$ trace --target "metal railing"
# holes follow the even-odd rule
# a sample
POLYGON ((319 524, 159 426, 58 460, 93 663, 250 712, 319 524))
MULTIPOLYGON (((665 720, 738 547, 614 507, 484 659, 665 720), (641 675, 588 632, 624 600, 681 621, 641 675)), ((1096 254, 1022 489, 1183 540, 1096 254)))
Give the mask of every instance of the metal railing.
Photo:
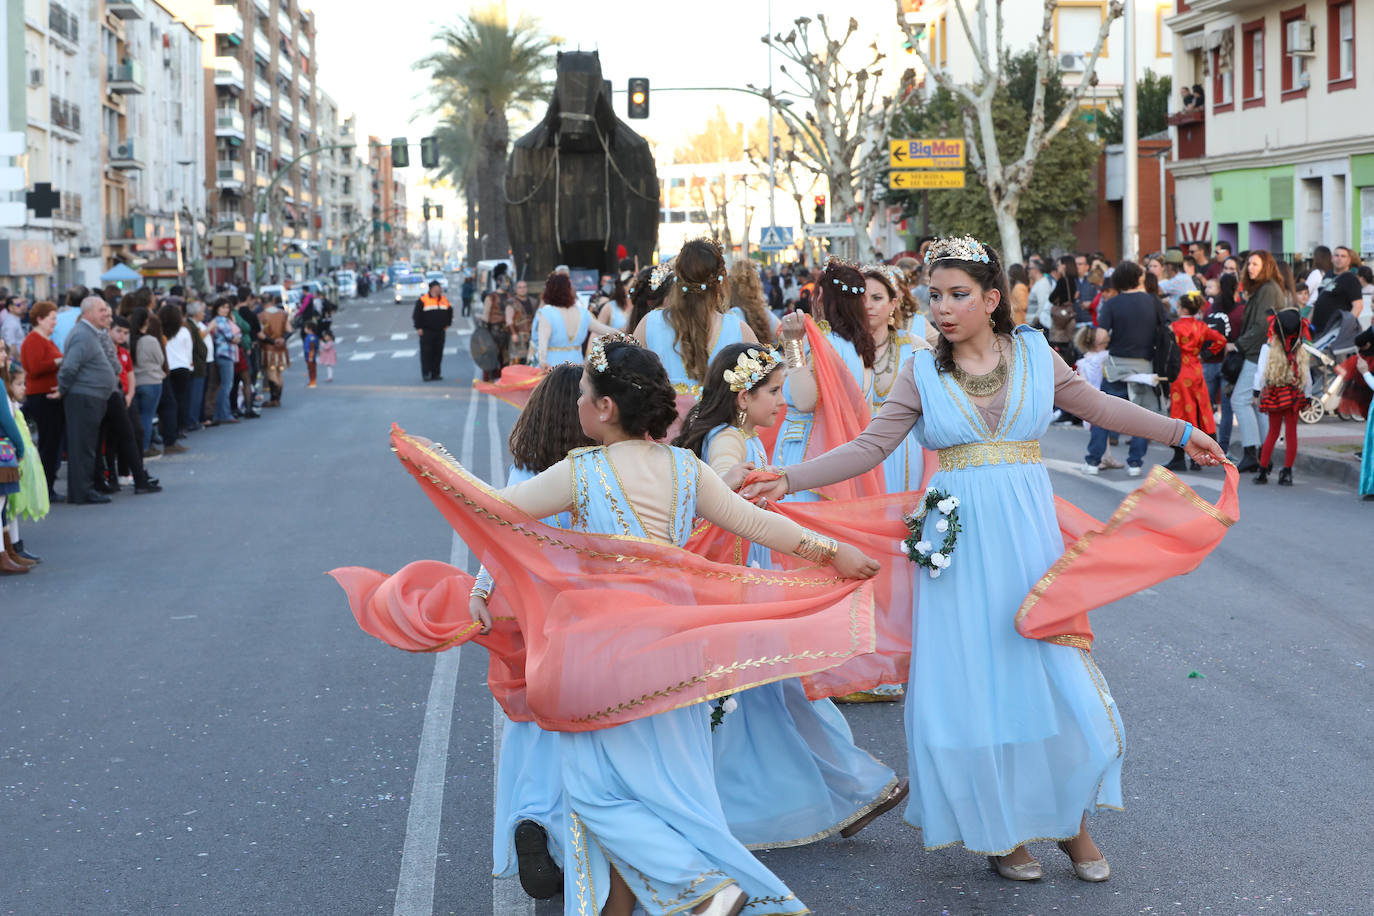
POLYGON ((51 123, 56 127, 74 132, 79 132, 81 128, 80 107, 63 99, 53 96, 50 101, 51 123))
POLYGON ((61 192, 59 207, 54 213, 55 218, 76 222, 80 222, 82 218, 82 198, 80 194, 69 192, 61 192))
POLYGON ((57 3, 51 3, 49 9, 49 26, 50 30, 74 44, 78 43, 79 37, 79 21, 76 16, 57 3))

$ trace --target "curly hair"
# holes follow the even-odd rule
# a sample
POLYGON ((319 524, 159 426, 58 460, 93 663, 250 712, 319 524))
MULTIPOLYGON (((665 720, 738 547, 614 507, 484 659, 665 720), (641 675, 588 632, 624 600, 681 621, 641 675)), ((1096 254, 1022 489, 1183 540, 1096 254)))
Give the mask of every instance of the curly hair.
POLYGON ((839 336, 853 344, 865 367, 873 368, 877 347, 867 326, 865 310, 865 286, 863 273, 853 265, 832 257, 817 281, 823 316, 839 336), (857 293, 846 290, 858 289, 857 293))
POLYGON ((639 437, 646 434, 654 440, 662 440, 677 417, 676 393, 661 362, 655 353, 636 344, 617 341, 605 344, 606 371, 591 371, 588 379, 596 397, 609 397, 617 405, 621 428, 628 436, 639 437))
POLYGON ((554 272, 547 277, 542 296, 543 302, 562 308, 570 308, 577 304, 578 300, 572 288, 570 277, 566 274, 554 272))
POLYGON ((656 290, 651 287, 651 280, 655 267, 645 265, 631 282, 629 290, 629 299, 631 306, 628 328, 632 333, 650 312, 659 307, 666 296, 668 289, 666 285, 660 287, 656 290))
POLYGON ((573 449, 596 444, 584 433, 578 418, 577 404, 583 368, 580 364, 566 363, 554 367, 532 392, 526 405, 519 415, 510 433, 509 448, 514 464, 521 469, 534 473, 540 473, 555 464, 573 449))
MULTIPOLYGON (((989 245, 983 246, 989 258, 987 263, 948 258, 938 260, 931 265, 930 273, 942 268, 952 268, 964 271, 983 292, 995 290, 1000 294, 999 302, 992 314, 993 330, 998 335, 1013 335, 1015 328, 1012 317, 1010 298, 1007 289, 1007 278, 999 253, 989 245)), ((943 372, 952 372, 955 366, 952 343, 941 334, 936 344, 934 356, 939 370, 943 372)))
POLYGON ((749 261, 740 258, 731 265, 728 275, 728 308, 738 307, 759 342, 770 342, 774 337, 763 289, 757 271, 749 261))
POLYGON ((675 273, 667 282, 671 284, 665 303, 665 318, 675 333, 675 345, 689 377, 699 382, 704 379, 710 358, 710 344, 715 316, 725 311, 723 283, 726 270, 721 247, 713 240, 697 239, 686 242, 675 260, 675 273))
POLYGON ((1269 251, 1262 249, 1257 249, 1250 252, 1240 271, 1240 285, 1247 295, 1252 295, 1268 282, 1275 282, 1282 290, 1282 283, 1275 260, 1269 251), (1249 275, 1248 258, 1260 258, 1261 268, 1259 276, 1252 280, 1249 275))
MULTIPOLYGON (((766 346, 747 343, 727 345, 713 358, 708 369, 708 377, 699 400, 691 409, 685 418, 678 436, 671 442, 675 446, 688 449, 705 458, 706 437, 719 425, 732 423, 736 410, 736 393, 724 379, 724 373, 735 366, 741 353, 768 350, 766 346)), ((772 372, 760 379, 748 390, 753 391, 765 385, 784 367, 780 363, 772 372)))

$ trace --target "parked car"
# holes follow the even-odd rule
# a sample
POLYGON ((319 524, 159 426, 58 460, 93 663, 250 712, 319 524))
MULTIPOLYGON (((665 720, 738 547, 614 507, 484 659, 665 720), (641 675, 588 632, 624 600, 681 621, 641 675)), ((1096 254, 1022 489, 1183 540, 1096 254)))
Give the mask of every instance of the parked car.
POLYGON ((357 275, 353 270, 340 270, 335 272, 334 277, 335 281, 338 285, 338 294, 340 299, 353 298, 357 297, 357 275))
POLYGON ((413 303, 417 299, 427 293, 428 287, 428 282, 424 276, 419 274, 398 275, 394 284, 394 299, 397 304, 413 303))
POLYGON ((436 281, 440 283, 443 290, 447 292, 449 285, 448 275, 441 271, 430 271, 425 274, 425 279, 427 283, 436 281))

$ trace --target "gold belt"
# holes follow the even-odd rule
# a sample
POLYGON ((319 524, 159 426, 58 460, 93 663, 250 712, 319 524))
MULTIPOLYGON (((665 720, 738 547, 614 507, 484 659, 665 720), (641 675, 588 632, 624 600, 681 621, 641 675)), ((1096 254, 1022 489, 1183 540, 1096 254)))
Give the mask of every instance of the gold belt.
POLYGON ((675 392, 680 395, 689 394, 695 397, 700 397, 702 389, 700 385, 689 383, 674 383, 675 392))
POLYGON ((978 466, 1004 464, 1042 464, 1041 446, 1037 440, 1002 442, 975 442, 938 450, 939 470, 965 469, 978 466))
POLYGON ((567 346, 563 347, 550 347, 547 349, 551 352, 559 351, 563 352, 570 351, 580 351, 581 347, 579 346, 567 346))

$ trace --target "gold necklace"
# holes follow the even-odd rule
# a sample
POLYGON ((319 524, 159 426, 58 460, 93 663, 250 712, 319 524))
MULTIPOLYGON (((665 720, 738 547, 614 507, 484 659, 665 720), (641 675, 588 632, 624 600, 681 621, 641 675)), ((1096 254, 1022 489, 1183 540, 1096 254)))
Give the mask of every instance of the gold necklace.
POLYGON ((974 375, 967 372, 956 363, 952 372, 954 379, 969 396, 977 398, 984 398, 992 396, 1006 384, 1008 372, 1005 354, 999 351, 999 359, 995 368, 986 374, 974 375))

